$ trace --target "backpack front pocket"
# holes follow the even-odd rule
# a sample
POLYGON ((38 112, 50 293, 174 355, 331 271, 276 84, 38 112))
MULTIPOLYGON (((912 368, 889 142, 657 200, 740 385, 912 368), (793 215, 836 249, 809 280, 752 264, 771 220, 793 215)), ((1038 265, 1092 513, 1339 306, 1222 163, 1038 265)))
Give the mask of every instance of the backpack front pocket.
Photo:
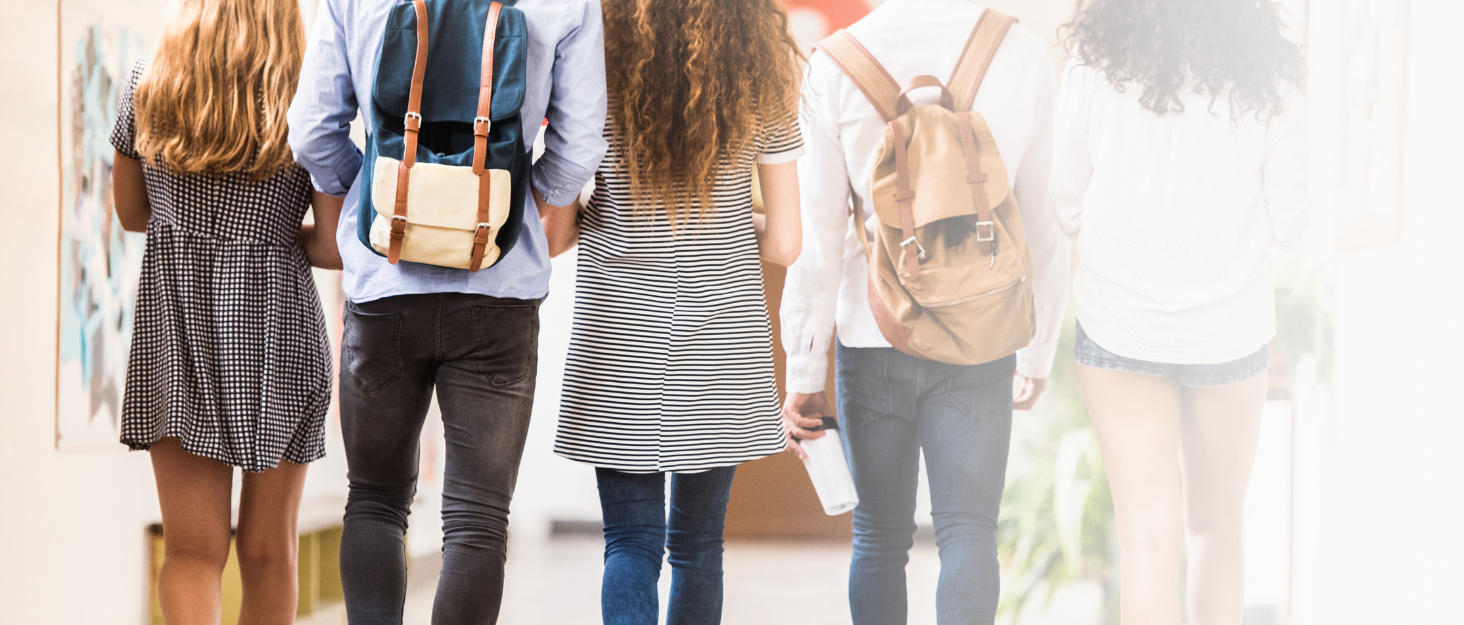
MULTIPOLYGON (((465 269, 470 267, 474 236, 478 226, 479 177, 471 172, 473 168, 418 161, 410 170, 407 203, 409 207, 400 258, 405 261, 465 269)), ((385 156, 377 158, 373 178, 371 204, 377 215, 371 226, 370 239, 373 248, 383 255, 389 250, 391 225, 394 218, 399 161, 385 156)), ((483 174, 489 177, 489 243, 484 255, 483 266, 491 266, 501 253, 496 241, 498 232, 510 214, 512 192, 510 172, 490 169, 483 174)))

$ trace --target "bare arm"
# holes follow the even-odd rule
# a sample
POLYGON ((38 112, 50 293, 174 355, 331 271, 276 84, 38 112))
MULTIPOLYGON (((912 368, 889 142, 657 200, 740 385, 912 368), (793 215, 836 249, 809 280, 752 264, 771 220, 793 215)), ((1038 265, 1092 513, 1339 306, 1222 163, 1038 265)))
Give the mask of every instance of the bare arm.
POLYGON ((538 189, 534 187, 533 192, 548 243, 548 250, 551 258, 559 256, 577 245, 579 234, 579 219, 580 203, 577 196, 568 206, 555 206, 548 204, 538 189))
POLYGON ((754 226, 757 233, 761 258, 784 267, 792 264, 800 255, 802 240, 797 162, 758 165, 758 175, 764 207, 764 215, 754 215, 754 226))
POLYGON ((150 202, 147 195, 142 163, 116 151, 112 175, 113 201, 118 219, 125 230, 132 232, 145 232, 151 213, 150 202))
POLYGON ((341 270, 343 265, 335 235, 345 196, 336 197, 315 190, 312 195, 312 210, 314 223, 302 226, 299 237, 312 266, 324 269, 341 270))

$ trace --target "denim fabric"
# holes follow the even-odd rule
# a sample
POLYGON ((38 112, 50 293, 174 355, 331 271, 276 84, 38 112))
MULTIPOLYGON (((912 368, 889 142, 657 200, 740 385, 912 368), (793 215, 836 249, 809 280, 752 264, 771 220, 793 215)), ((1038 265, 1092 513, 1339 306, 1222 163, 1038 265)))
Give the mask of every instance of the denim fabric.
POLYGON ((692 474, 671 474, 669 523, 667 515, 665 473, 630 473, 597 467, 596 473, 604 521, 605 561, 601 600, 604 625, 657 625, 659 605, 657 585, 662 566, 662 556, 668 551, 673 574, 667 612, 667 625, 715 625, 721 622, 723 596, 722 567, 724 517, 736 467, 728 466, 692 474))
POLYGON ((1263 345, 1260 350, 1242 358, 1224 363, 1194 365, 1157 363, 1125 357, 1106 350, 1088 336, 1079 321, 1075 346, 1075 360, 1078 364, 1101 369, 1169 378, 1186 387, 1206 387, 1227 385, 1247 380, 1266 371, 1269 366, 1269 348, 1263 345))
POLYGON ((341 569, 348 619, 352 625, 401 624, 406 590, 405 530, 418 479, 420 433, 435 388, 441 410, 446 446, 442 518, 444 535, 443 562, 431 621, 436 625, 495 624, 501 601, 508 512, 531 413, 537 358, 538 302, 467 294, 402 295, 346 306, 340 385, 342 429, 348 466, 349 490, 341 549, 341 569))
POLYGON ((973 366, 952 365, 916 358, 890 348, 851 348, 838 344, 836 362, 839 419, 860 503, 853 513, 854 539, 849 584, 850 604, 854 625, 898 625, 907 622, 906 566, 916 527, 914 518, 920 457, 924 454, 941 565, 937 591, 937 622, 941 625, 989 624, 994 621, 999 593, 996 533, 1011 433, 1015 356, 973 366))

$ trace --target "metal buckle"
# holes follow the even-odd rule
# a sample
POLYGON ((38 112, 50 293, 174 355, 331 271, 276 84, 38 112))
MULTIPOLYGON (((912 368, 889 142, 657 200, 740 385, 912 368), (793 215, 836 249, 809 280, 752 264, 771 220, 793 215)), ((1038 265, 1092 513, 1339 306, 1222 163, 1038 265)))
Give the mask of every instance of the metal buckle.
POLYGON ((415 118, 419 127, 422 122, 422 117, 419 113, 408 111, 404 117, 404 126, 410 126, 411 120, 415 118))
POLYGON ((976 224, 976 234, 978 242, 991 242, 995 240, 994 231, 994 221, 978 221, 976 224), (989 229, 989 236, 983 237, 981 233, 981 229, 983 226, 989 229))
POLYGON ((391 218, 393 220, 399 220, 403 222, 407 222, 407 217, 400 215, 392 215, 391 218))
POLYGON ((490 223, 485 222, 481 222, 477 224, 476 229, 482 229, 486 228, 491 230, 492 226, 490 223))
POLYGON ((473 123, 476 136, 478 125, 480 123, 484 125, 483 136, 486 136, 491 130, 492 122, 491 118, 479 116, 474 118, 473 123))
POLYGON ((913 243, 917 248, 917 255, 920 260, 924 260, 926 257, 926 252, 915 237, 913 236, 900 243, 901 248, 904 249, 913 243))

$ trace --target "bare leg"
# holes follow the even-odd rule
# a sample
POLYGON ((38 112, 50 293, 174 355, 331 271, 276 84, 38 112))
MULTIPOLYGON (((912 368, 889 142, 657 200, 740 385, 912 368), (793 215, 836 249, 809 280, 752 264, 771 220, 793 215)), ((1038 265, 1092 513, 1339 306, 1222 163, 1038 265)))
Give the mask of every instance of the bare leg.
POLYGON ((240 625, 289 625, 294 622, 298 597, 297 559, 298 549, 297 518, 308 465, 282 462, 276 468, 257 473, 245 473, 243 481, 237 537, 237 546, 243 590, 240 625))
POLYGON ((1240 625, 1243 617, 1244 591, 1244 566, 1242 536, 1243 505, 1255 455, 1262 411, 1267 389, 1267 375, 1259 375, 1243 382, 1218 387, 1188 388, 1183 391, 1185 414, 1182 424, 1182 450, 1188 556, 1188 607, 1191 625, 1240 625))
POLYGON ((1180 389, 1176 383, 1158 377, 1079 366, 1079 380, 1103 455, 1115 508, 1121 559, 1120 619, 1123 625, 1180 625, 1179 581, 1182 522, 1180 462, 1180 389))
POLYGON ((217 625, 222 620, 221 575, 227 561, 230 543, 230 500, 233 468, 224 463, 192 454, 184 450, 178 438, 164 438, 151 446, 150 451, 162 513, 165 542, 164 560, 159 577, 159 595, 165 622, 169 625, 217 625))

